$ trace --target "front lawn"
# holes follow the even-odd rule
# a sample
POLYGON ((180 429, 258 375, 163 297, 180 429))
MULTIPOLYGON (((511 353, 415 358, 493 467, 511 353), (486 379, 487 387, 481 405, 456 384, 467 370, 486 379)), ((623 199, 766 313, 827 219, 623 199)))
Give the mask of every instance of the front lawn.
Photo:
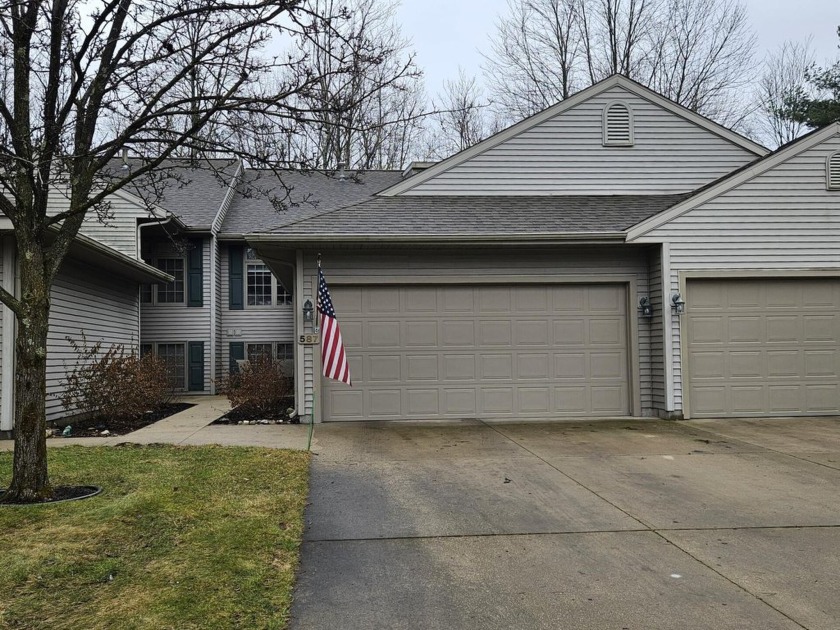
MULTIPOLYGON (((286 625, 303 527, 303 512, 307 496, 308 454, 268 449, 221 447, 178 447, 159 446, 71 447, 50 450, 51 480, 56 485, 91 484, 103 486, 105 491, 93 499, 35 507, 0 506, 0 628, 90 629, 99 628, 282 628, 286 625)), ((0 485, 9 483, 11 467, 11 453, 0 453, 0 485)))

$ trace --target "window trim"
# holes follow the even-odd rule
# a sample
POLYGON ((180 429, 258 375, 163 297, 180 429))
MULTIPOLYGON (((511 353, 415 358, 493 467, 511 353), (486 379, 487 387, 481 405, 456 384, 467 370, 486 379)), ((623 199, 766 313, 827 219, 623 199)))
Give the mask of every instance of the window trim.
POLYGON ((826 190, 831 191, 840 191, 840 151, 836 151, 827 156, 826 161, 826 190), (836 166, 838 174, 837 181, 832 185, 832 162, 836 162, 836 166))
POLYGON ((245 246, 242 253, 243 259, 243 308, 246 310, 262 310, 275 309, 279 307, 292 307, 294 302, 292 295, 279 281, 274 275, 269 266, 261 259, 257 257, 250 260, 248 256, 249 252, 255 252, 252 248, 245 246), (261 305, 249 304, 248 285, 248 264, 265 266, 270 275, 271 281, 271 303, 261 305), (288 296, 288 300, 284 299, 281 303, 280 298, 281 293, 288 296))
POLYGON ((189 393, 189 366, 188 345, 188 341, 173 341, 169 342, 145 342, 140 345, 143 346, 151 346, 153 355, 160 358, 159 350, 159 346, 164 345, 178 345, 182 346, 184 353, 183 371, 184 375, 183 382, 180 387, 176 387, 175 391, 179 393, 189 393))
POLYGON ((607 147, 631 147, 635 145, 635 137, 634 133, 635 123, 634 112, 630 104, 623 100, 612 100, 605 105, 602 112, 602 146, 607 147), (628 139, 617 141, 609 139, 608 126, 608 117, 609 111, 615 106, 621 106, 627 111, 628 117, 629 130, 628 139))
POLYGON ((153 266, 159 269, 159 261, 164 260, 181 260, 183 267, 182 271, 183 297, 182 301, 176 302, 169 301, 165 302, 159 301, 158 291, 160 282, 152 283, 152 301, 145 303, 157 306, 172 307, 186 306, 188 302, 188 291, 187 270, 188 264, 185 256, 171 255, 169 256, 156 256, 153 260, 153 266))

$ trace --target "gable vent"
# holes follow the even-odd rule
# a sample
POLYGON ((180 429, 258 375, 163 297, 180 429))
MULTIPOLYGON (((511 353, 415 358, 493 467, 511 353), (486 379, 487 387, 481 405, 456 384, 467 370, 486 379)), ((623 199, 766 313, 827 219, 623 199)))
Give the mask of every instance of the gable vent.
POLYGON ((828 158, 827 165, 827 190, 840 190, 840 152, 836 152, 828 158))
POLYGON ((607 105, 604 111, 603 118, 603 146, 632 146, 634 141, 633 135, 633 117, 630 108, 624 103, 616 102, 607 105))

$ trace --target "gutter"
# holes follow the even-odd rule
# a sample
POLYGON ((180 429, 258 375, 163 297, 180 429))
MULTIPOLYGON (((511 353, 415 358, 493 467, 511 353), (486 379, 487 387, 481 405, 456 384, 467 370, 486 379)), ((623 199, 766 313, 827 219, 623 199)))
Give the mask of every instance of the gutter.
POLYGON ((300 243, 369 243, 374 244, 405 243, 431 245, 442 244, 493 244, 497 245, 512 244, 529 244, 538 243, 542 244, 593 243, 625 242, 626 232, 590 233, 495 234, 481 235, 470 234, 432 235, 400 234, 378 235, 369 234, 351 235, 323 234, 293 234, 257 233, 245 235, 247 241, 267 244, 300 243))

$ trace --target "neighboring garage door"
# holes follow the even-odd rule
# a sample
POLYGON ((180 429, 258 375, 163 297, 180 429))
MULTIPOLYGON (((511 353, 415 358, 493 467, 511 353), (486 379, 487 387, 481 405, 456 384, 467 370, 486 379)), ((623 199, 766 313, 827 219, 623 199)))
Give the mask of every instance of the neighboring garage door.
POLYGON ((627 337, 627 299, 625 285, 596 285, 444 286, 334 286, 332 293, 349 358, 353 387, 324 380, 325 420, 469 418, 539 418, 563 416, 609 416, 630 414, 627 337))
POLYGON ((688 280, 686 318, 689 397, 690 417, 807 415, 840 413, 840 281, 832 279, 799 279, 688 280))

